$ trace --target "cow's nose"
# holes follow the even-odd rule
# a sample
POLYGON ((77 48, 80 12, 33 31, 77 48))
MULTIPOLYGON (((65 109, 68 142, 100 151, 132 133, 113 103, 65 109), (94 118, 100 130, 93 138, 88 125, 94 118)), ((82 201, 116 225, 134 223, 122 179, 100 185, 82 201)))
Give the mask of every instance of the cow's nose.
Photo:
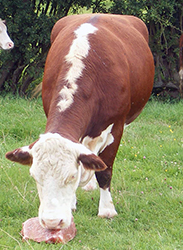
POLYGON ((14 47, 14 43, 12 42, 8 42, 7 45, 7 49, 12 49, 14 47))
POLYGON ((61 229, 63 225, 63 220, 61 219, 62 220, 52 219, 43 219, 42 218, 41 223, 44 228, 51 229, 61 229))

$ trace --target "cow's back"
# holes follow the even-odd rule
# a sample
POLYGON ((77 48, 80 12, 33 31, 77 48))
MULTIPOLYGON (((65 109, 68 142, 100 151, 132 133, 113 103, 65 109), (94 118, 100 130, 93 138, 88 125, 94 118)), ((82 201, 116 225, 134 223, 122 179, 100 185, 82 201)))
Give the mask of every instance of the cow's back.
POLYGON ((117 23, 114 23, 114 20, 119 23, 132 26, 140 32, 148 42, 148 31, 145 24, 138 18, 134 16, 125 15, 121 15, 101 14, 84 14, 82 15, 77 15, 67 16, 57 21, 52 30, 51 35, 51 43, 53 43, 53 42, 59 33, 59 32, 63 32, 64 29, 67 28, 75 26, 76 27, 81 24, 85 22, 92 22, 95 26, 95 23, 99 23, 101 26, 101 24, 110 28, 112 32, 115 32, 114 26, 115 27, 117 23))

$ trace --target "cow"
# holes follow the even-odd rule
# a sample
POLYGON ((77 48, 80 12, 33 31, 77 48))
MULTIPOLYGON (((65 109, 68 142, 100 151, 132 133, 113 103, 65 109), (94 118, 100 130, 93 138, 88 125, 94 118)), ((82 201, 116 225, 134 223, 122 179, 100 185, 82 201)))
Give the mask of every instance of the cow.
POLYGON ((10 38, 7 33, 7 28, 4 20, 0 19, 0 48, 2 48, 4 50, 8 50, 13 48, 14 47, 14 43, 13 42, 10 38))
POLYGON ((180 62, 179 67, 180 65, 179 72, 179 77, 180 81, 179 84, 180 94, 182 98, 183 96, 183 33, 180 37, 179 44, 179 58, 180 62))
POLYGON ((76 210, 76 191, 79 186, 85 186, 95 175, 99 186, 100 194, 98 217, 111 218, 118 214, 113 203, 110 188, 113 164, 125 126, 130 124, 140 114, 151 94, 154 78, 154 64, 153 57, 148 44, 148 31, 145 24, 138 17, 123 15, 101 14, 84 14, 65 17, 56 22, 51 33, 51 46, 46 60, 42 85, 42 101, 47 120, 45 132, 34 142, 27 146, 22 147, 6 153, 6 159, 26 165, 30 165, 30 174, 36 181, 40 201, 39 212, 39 221, 42 227, 50 229, 66 228, 71 224, 72 210, 76 210))

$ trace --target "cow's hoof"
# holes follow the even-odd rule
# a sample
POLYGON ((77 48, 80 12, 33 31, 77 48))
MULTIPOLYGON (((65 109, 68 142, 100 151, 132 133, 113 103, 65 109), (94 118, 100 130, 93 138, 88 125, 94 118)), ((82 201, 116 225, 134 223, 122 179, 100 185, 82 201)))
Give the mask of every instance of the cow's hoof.
POLYGON ((98 216, 98 217, 105 218, 112 218, 117 215, 117 213, 115 209, 102 209, 102 211, 99 211, 98 216))

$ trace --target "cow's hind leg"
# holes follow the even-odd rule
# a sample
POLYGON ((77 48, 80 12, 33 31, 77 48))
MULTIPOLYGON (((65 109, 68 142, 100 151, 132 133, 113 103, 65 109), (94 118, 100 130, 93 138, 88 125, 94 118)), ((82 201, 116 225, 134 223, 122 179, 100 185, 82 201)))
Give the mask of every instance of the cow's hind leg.
POLYGON ((120 123, 119 127, 114 125, 112 132, 112 134, 114 138, 114 142, 107 147, 105 149, 100 155, 99 153, 100 158, 104 161, 108 168, 103 171, 95 173, 100 189, 100 196, 99 207, 98 216, 101 217, 105 217, 109 218, 113 217, 118 214, 117 213, 115 209, 115 207, 112 200, 110 189, 111 180, 112 176, 112 168, 113 164, 118 148, 121 138, 123 131, 123 127, 120 123))

